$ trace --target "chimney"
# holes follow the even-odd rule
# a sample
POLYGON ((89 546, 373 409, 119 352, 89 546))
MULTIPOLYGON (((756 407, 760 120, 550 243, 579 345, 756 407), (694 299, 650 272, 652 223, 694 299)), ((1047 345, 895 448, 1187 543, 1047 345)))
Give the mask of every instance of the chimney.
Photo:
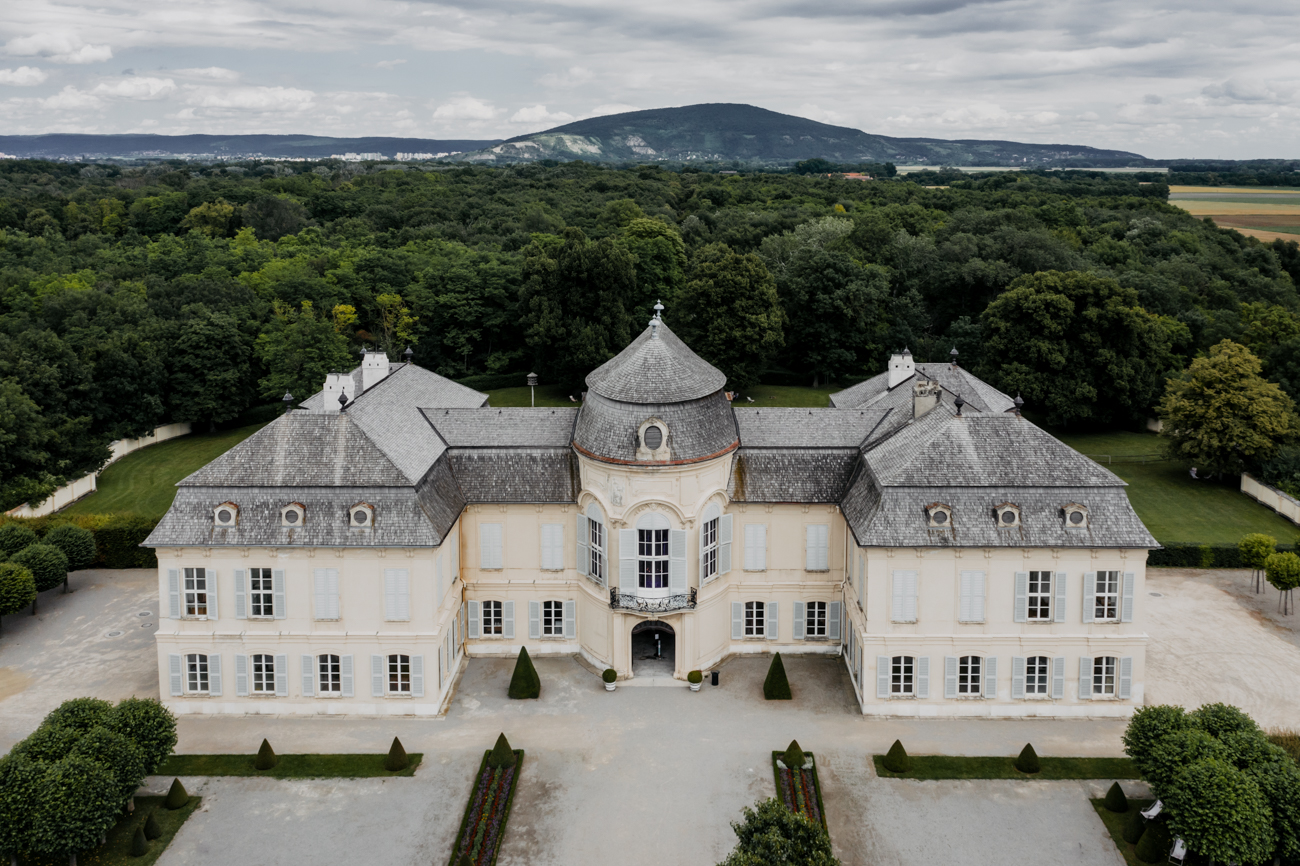
POLYGON ((346 394, 349 400, 354 398, 355 387, 351 375, 347 373, 330 372, 327 376, 324 387, 323 411, 327 413, 339 413, 339 394, 346 394))
MULTIPOLYGON (((389 374, 390 366, 386 353, 382 351, 368 351, 363 355, 362 372, 362 391, 368 390, 389 374)), ((348 396, 352 398, 353 394, 348 396)))
POLYGON ((942 386, 937 382, 921 380, 915 383, 913 390, 913 405, 914 419, 919 419, 938 404, 941 398, 942 386))
POLYGON ((902 352, 891 356, 888 368, 888 389, 892 390, 896 386, 911 377, 916 372, 912 354, 905 347, 902 352))

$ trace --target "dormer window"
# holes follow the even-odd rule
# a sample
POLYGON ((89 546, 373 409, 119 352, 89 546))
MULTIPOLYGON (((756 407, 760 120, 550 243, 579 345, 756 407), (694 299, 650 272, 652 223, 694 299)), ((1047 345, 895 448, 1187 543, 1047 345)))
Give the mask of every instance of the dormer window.
POLYGON ((926 511, 928 520, 928 524, 931 528, 944 529, 951 528, 952 522, 952 510, 950 506, 942 503, 935 503, 926 507, 926 511))
POLYGON ((998 528, 1015 528, 1020 526, 1020 511, 1018 506, 1012 503, 1006 502, 995 506, 994 513, 998 528))
POLYGON ((281 512, 282 522, 282 526, 289 527, 302 527, 305 523, 305 505, 295 502, 283 507, 281 512))
POLYGON ((214 509, 214 521, 216 526, 221 527, 233 527, 237 525, 238 519, 238 506, 230 502, 223 502, 214 509))
POLYGON ((359 503, 349 508, 349 527, 356 529, 368 529, 374 526, 374 507, 367 503, 359 503))
POLYGON ((641 424, 637 433, 637 440, 636 459, 641 460, 664 461, 670 460, 670 450, 668 444, 668 428, 665 422, 657 418, 650 418, 641 424))
POLYGON ((1066 529, 1082 529, 1088 527, 1088 512, 1086 506, 1076 503, 1068 503, 1063 508, 1064 520, 1066 529))

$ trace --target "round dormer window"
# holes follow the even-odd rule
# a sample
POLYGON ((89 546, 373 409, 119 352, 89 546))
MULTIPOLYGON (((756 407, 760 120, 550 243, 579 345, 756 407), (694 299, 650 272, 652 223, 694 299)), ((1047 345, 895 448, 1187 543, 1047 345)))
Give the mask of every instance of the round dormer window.
POLYGON ((297 510, 291 509, 286 511, 284 516, 285 522, 292 525, 296 525, 299 522, 300 516, 297 510))
POLYGON ((651 425, 645 429, 643 436, 646 447, 651 450, 656 450, 660 448, 663 443, 663 431, 658 425, 651 425))
POLYGON ((930 517, 935 524, 942 525, 946 524, 948 517, 947 513, 942 510, 935 510, 930 517))
POLYGON ((363 526, 369 522, 369 515, 365 509, 358 509, 353 514, 353 521, 356 525, 363 526))
POLYGON ((1006 525, 1014 524, 1016 518, 1015 512, 1008 509, 1001 513, 1001 522, 1006 525))
POLYGON ((1080 511, 1072 511, 1069 515, 1069 521, 1071 525, 1078 526, 1082 525, 1085 519, 1084 514, 1080 511))
POLYGON ((216 507, 214 511, 214 519, 217 526, 228 527, 232 527, 236 525, 237 521, 238 507, 234 504, 230 502, 223 502, 216 507))
POLYGON ((229 509, 222 508, 217 513, 218 522, 225 524, 232 522, 234 515, 229 509))
POLYGON ((1066 528, 1077 529, 1087 528, 1088 524, 1088 513, 1086 507, 1077 503, 1070 503, 1063 507, 1066 528))

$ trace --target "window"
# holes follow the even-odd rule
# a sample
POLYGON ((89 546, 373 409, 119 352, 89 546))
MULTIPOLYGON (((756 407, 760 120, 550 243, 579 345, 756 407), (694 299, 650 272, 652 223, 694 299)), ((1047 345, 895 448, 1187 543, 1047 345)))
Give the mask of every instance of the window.
POLYGON ((915 694, 914 687, 914 657, 902 656, 896 656, 892 658, 890 691, 890 695, 909 696, 915 694))
POLYGON ((253 568, 249 570, 250 578, 250 594, 252 617, 274 617, 273 590, 273 581, 272 570, 267 568, 253 568))
POLYGON ((1053 572, 1049 571, 1029 571, 1027 616, 1029 621, 1045 622, 1052 619, 1051 609, 1053 572))
POLYGON ((829 571, 828 546, 829 525, 806 525, 806 558, 805 571, 829 571))
POLYGON ((341 693, 341 676, 340 655, 323 654, 318 656, 319 688, 321 694, 341 693))
POLYGON ((701 580, 707 579, 716 576, 718 572, 718 531, 719 519, 715 517, 703 523, 701 534, 701 580))
POLYGON ((669 529, 638 529, 638 586, 643 589, 666 589, 669 585, 669 529))
POLYGON ((1094 613, 1094 621, 1114 621, 1119 619, 1119 600, 1120 572, 1114 571, 1100 571, 1096 573, 1095 586, 1096 591, 1094 613))
POLYGON ((479 525, 480 537, 480 568, 485 569, 503 569, 502 538, 502 523, 485 523, 479 525))
POLYGON ((187 670, 187 692, 198 694, 206 694, 209 690, 209 663, 208 656, 204 654, 190 654, 186 656, 187 670))
POLYGON ((765 637, 765 626, 766 606, 763 601, 745 602, 744 609, 744 637, 765 637))
POLYGON ((484 601, 482 612, 482 628, 484 636, 502 634, 502 601, 484 601))
POLYGON ((206 617, 208 613, 208 581, 206 569, 202 568, 185 568, 184 573, 184 599, 186 616, 199 616, 206 617))
POLYGON ((411 690, 411 671, 410 656, 394 654, 388 656, 388 693, 393 694, 409 694, 411 690))
POLYGON ((267 654, 254 654, 252 658, 252 693, 275 694, 275 679, 274 656, 267 654))
POLYGON ((1093 661, 1093 680, 1092 695, 1097 696, 1114 696, 1116 692, 1116 657, 1096 657, 1093 661))
POLYGON ((555 571, 564 570, 563 526, 559 524, 542 524, 541 529, 541 569, 555 571))
POLYGON ((807 602, 805 632, 807 638, 826 637, 827 633, 827 603, 823 601, 807 602))
POLYGON ((1050 659, 1048 657, 1039 656, 1026 658, 1025 695, 1047 695, 1048 691, 1050 659))
POLYGON ((977 656, 959 657, 958 672, 958 695, 980 696, 982 692, 982 658, 977 656))
POLYGON ((744 571, 766 571, 766 546, 767 526, 763 524, 745 524, 744 529, 744 571))
POLYGON ((590 559, 589 574, 603 584, 606 577, 606 531, 603 523, 591 518, 588 523, 589 529, 589 553, 590 559))
POLYGON ((542 613, 541 632, 542 636, 562 637, 564 633, 564 613, 563 608, 565 604, 561 601, 543 601, 542 606, 542 613))

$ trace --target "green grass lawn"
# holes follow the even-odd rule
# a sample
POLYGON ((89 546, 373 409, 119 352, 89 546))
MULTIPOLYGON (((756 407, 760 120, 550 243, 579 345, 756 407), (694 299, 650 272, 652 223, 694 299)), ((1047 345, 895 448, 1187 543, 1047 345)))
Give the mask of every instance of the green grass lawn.
MULTIPOLYGON (((500 408, 509 407, 530 407, 530 388, 525 386, 490 390, 486 392, 489 396, 491 406, 500 408)), ((569 392, 559 386, 549 385, 538 385, 536 390, 536 407, 553 407, 566 406, 577 407, 581 403, 569 401, 569 392)), ((574 394, 575 398, 580 395, 574 394)))
POLYGON ((68 514, 92 514, 129 512, 160 519, 174 500, 176 482, 197 470, 266 425, 259 423, 225 431, 192 434, 147 447, 128 455, 106 468, 97 481, 97 491, 62 510, 68 514))
POLYGON ((1160 459, 1161 440, 1154 433, 1058 434, 1058 438, 1073 448, 1096 459, 1129 484, 1127 491, 1134 509, 1158 541, 1166 543, 1234 544, 1245 534, 1256 532, 1268 533, 1287 545, 1300 534, 1299 527, 1239 491, 1239 478, 1193 481, 1190 476, 1188 464, 1160 459))
MULTIPOLYGON (((186 820, 200 806, 201 798, 191 797, 189 803, 180 809, 174 811, 163 808, 164 796, 142 796, 135 798, 136 809, 131 815, 123 817, 116 826, 108 831, 106 843, 92 851, 78 854, 77 863, 85 866, 152 866, 159 858, 186 820), (154 809, 162 832, 159 838, 151 841, 148 853, 139 857, 130 855, 131 845, 136 828, 154 809)), ((22 866, 67 866, 68 859, 20 856, 17 861, 22 866)))
POLYGON ((1129 758, 1096 758, 1040 757, 1041 771, 1036 774, 1024 774, 1014 767, 1015 757, 914 756, 910 756, 911 768, 903 773, 893 773, 884 767, 882 755, 874 755, 873 760, 877 774, 883 778, 899 778, 929 780, 982 779, 1063 780, 1098 779, 1138 779, 1139 775, 1129 758))
POLYGON ((336 754, 280 755, 278 765, 269 770, 261 771, 254 768, 255 755, 171 755, 156 773, 162 776, 255 776, 282 779, 335 778, 411 777, 422 760, 422 753, 408 753, 409 763, 406 769, 399 771, 387 771, 383 766, 386 754, 336 754))
MULTIPOLYGON (((1129 866, 1148 866, 1136 856, 1135 845, 1124 841, 1122 833, 1125 822, 1128 817, 1127 813, 1114 813, 1105 808, 1103 798, 1089 800, 1129 866)), ((1139 800, 1130 798, 1128 802, 1130 811, 1135 810, 1141 811, 1149 807, 1155 801, 1151 800, 1139 800)))

